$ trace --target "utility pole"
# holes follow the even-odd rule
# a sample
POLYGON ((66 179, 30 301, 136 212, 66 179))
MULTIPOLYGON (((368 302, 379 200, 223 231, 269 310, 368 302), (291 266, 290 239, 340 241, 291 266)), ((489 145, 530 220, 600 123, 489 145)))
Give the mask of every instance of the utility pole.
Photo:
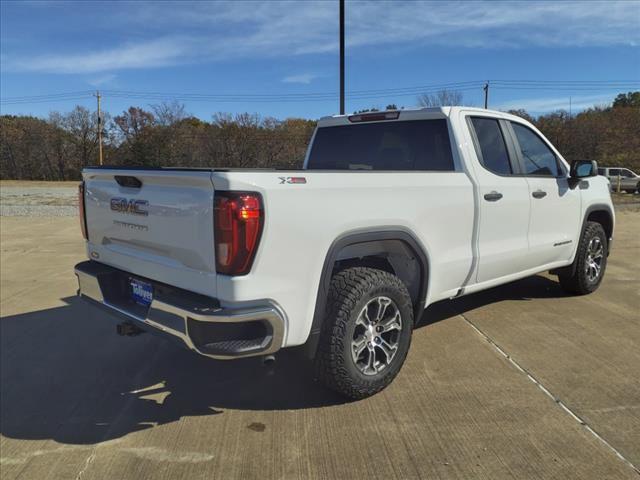
POLYGON ((340 48, 340 115, 345 115, 345 43, 345 25, 344 0, 339 0, 340 34, 340 42, 339 40, 340 48))
POLYGON ((484 94, 484 108, 487 109, 488 107, 489 87, 489 81, 488 81, 484 84, 483 88, 484 94))
POLYGON ((97 98, 97 116, 98 130, 99 152, 99 165, 103 166, 103 158, 102 135, 102 126, 101 103, 101 96, 99 92, 100 91, 96 91, 95 97, 97 98))
POLYGON ((570 95, 569 100, 569 120, 573 119, 572 118, 572 98, 570 95))

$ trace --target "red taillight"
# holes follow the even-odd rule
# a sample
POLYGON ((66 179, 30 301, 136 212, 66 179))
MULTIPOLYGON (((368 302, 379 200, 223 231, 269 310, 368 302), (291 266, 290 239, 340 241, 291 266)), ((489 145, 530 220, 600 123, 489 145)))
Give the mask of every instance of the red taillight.
POLYGON ((242 275, 249 272, 259 242, 263 224, 264 214, 261 197, 258 193, 240 192, 216 192, 214 203, 214 225, 216 268, 218 273, 230 275, 242 275))
POLYGON ((84 182, 79 183, 78 192, 79 215, 82 234, 84 239, 88 241, 88 239, 85 210, 84 187, 84 182))

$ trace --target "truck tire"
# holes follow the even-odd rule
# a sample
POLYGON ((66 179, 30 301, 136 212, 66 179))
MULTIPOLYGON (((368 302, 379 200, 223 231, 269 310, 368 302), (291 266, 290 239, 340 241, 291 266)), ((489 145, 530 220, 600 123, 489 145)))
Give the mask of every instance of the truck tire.
POLYGON ((598 288, 604 276, 607 262, 607 238, 604 230, 601 224, 594 222, 587 222, 586 226, 582 234, 574 262, 568 271, 574 273, 561 273, 558 275, 560 284, 565 291, 580 295, 590 294, 598 288))
POLYGON ((324 320, 315 361, 316 375, 323 384, 349 398, 360 399, 373 395, 388 386, 401 369, 410 346, 414 321, 412 302, 406 287, 399 278, 388 272, 371 268, 355 267, 343 270, 333 276, 328 294, 324 320))

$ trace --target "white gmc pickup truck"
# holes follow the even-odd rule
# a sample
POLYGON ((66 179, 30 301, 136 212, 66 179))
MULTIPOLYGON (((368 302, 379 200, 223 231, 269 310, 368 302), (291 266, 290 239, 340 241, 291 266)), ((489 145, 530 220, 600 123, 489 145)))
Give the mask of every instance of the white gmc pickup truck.
POLYGON ((125 319, 118 327, 122 335, 148 330, 169 336, 195 352, 218 360, 272 354, 282 348, 303 345, 314 360, 315 375, 328 386, 351 398, 363 398, 384 389, 399 372, 409 349, 413 327, 425 308, 436 301, 462 296, 551 269, 566 290, 583 295, 594 291, 603 279, 614 230, 614 212, 606 178, 598 176, 595 162, 578 161, 571 166, 537 129, 519 117, 495 111, 458 107, 447 107, 328 117, 320 119, 301 171, 153 168, 86 168, 80 188, 80 214, 89 260, 75 266, 80 296, 125 319))

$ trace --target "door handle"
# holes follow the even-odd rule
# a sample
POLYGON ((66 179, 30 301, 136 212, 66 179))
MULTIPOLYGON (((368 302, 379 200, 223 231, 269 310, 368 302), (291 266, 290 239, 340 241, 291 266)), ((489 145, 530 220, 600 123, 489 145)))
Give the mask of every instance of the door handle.
POLYGON ((491 192, 484 195, 484 199, 488 201, 493 202, 500 200, 503 196, 502 194, 496 191, 491 192))
POLYGON ((532 196, 537 199, 539 199, 544 198, 547 194, 547 192, 541 190, 537 190, 532 193, 532 196))

